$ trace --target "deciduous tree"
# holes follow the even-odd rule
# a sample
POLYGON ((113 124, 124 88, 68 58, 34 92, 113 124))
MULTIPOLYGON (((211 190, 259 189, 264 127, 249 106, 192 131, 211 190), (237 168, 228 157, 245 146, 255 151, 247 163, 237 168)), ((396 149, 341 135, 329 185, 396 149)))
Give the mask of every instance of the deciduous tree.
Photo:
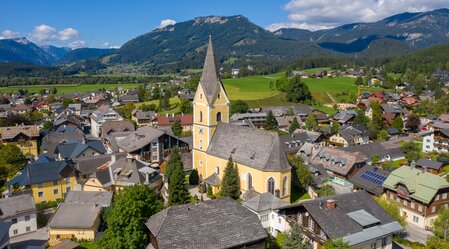
POLYGON ((309 241, 310 240, 305 240, 301 230, 301 227, 296 223, 290 227, 292 228, 286 232, 284 240, 282 244, 282 249, 312 249, 313 247, 309 241))
POLYGON ((312 131, 316 130, 316 129, 318 126, 317 118, 315 114, 313 113, 312 113, 306 118, 305 123, 305 125, 307 130, 312 130, 312 131))

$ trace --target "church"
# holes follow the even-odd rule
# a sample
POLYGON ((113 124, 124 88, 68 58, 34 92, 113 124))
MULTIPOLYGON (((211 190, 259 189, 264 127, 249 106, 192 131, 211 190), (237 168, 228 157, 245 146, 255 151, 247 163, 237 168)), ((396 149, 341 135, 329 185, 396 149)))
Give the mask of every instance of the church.
POLYGON ((211 38, 209 40, 202 75, 193 102, 194 115, 193 126, 193 166, 198 172, 202 181, 212 186, 214 194, 220 191, 221 180, 224 174, 224 170, 230 156, 237 165, 240 181, 241 191, 243 195, 248 191, 255 191, 259 193, 269 192, 283 200, 290 202, 291 188, 291 168, 277 133, 258 129, 229 124, 229 100, 225 89, 218 76, 211 38))

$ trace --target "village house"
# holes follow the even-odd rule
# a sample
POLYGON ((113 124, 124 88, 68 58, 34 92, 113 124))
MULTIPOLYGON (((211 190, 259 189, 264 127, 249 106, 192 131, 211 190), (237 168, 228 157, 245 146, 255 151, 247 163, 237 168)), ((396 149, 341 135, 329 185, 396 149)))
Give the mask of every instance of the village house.
POLYGON ((92 156, 105 154, 106 150, 100 139, 84 139, 80 141, 64 141, 58 144, 56 148, 56 158, 59 160, 66 160, 70 159, 72 160, 88 156, 92 156))
POLYGON ((218 77, 216 68, 211 40, 209 40, 204 66, 193 105, 194 109, 193 140, 193 167, 199 171, 200 179, 212 186, 214 194, 219 191, 224 170, 229 158, 235 162, 239 170, 241 191, 245 192, 252 189, 260 193, 269 192, 286 201, 290 202, 291 169, 277 133, 258 129, 229 124, 229 101, 224 88, 218 77))
POLYGON ((132 121, 134 121, 138 126, 147 125, 152 126, 153 119, 155 118, 156 114, 154 111, 144 111, 137 109, 136 109, 132 111, 131 115, 132 121))
POLYGON ((432 227, 435 220, 438 216, 440 209, 444 206, 449 204, 448 191, 449 193, 449 183, 442 177, 411 167, 404 166, 394 170, 387 178, 383 184, 383 186, 386 190, 384 195, 389 199, 398 203, 400 209, 400 213, 405 216, 408 224, 416 226, 422 229, 427 229, 432 227))
POLYGON ((242 205, 257 214, 262 225, 271 235, 275 237, 281 232, 285 232, 286 222, 283 216, 278 215, 277 209, 289 205, 289 203, 281 200, 270 193, 258 194, 260 193, 255 193, 255 196, 244 201, 242 205))
POLYGON ((444 170, 444 166, 442 162, 432 160, 424 158, 420 158, 416 163, 415 167, 420 170, 424 170, 429 173, 431 173, 437 175, 443 172, 444 170))
POLYGON ((101 131, 101 125, 107 121, 120 121, 124 119, 114 110, 110 107, 104 105, 100 107, 90 115, 91 125, 91 132, 92 136, 96 137, 100 137, 101 131))
POLYGON ((356 125, 358 126, 353 126, 343 127, 336 133, 332 135, 329 139, 329 143, 332 145, 345 147, 365 144, 369 142, 369 137, 366 128, 360 125, 356 125))
POLYGON ((37 229, 37 213, 35 204, 32 196, 28 194, 25 194, 16 196, 0 199, 0 222, 11 222, 11 225, 9 229, 9 237, 12 237, 36 231, 37 229))
POLYGON ((135 131, 135 129, 134 125, 131 121, 127 120, 123 120, 119 121, 108 121, 104 122, 101 126, 101 133, 100 138, 101 136, 102 141, 105 141, 108 136, 112 133, 116 132, 120 132, 135 131))
POLYGON ((171 206, 151 216, 145 224, 148 230, 149 236, 149 244, 146 248, 163 249, 198 248, 208 249, 247 248, 263 249, 267 238, 267 234, 256 214, 241 205, 228 197, 191 204, 171 206), (183 236, 173 236, 174 230, 178 234, 183 236))
POLYGON ((285 218, 289 224, 289 227, 295 224, 299 225, 305 237, 311 241, 314 249, 322 248, 326 241, 341 239, 353 248, 382 248, 391 249, 393 236, 401 232, 404 228, 396 221, 368 194, 364 191, 356 192, 321 198, 303 201, 280 208, 279 212, 284 214, 285 218))
POLYGON ((74 168, 65 161, 54 161, 54 159, 45 159, 45 162, 39 161, 29 164, 22 170, 18 174, 18 175, 7 182, 10 195, 14 188, 23 187, 27 187, 31 188, 31 192, 35 203, 39 203, 51 201, 55 201, 64 199, 64 194, 74 189, 76 180, 74 168))
POLYGON ((58 207, 48 223, 49 244, 52 246, 59 244, 65 239, 73 239, 90 241, 94 241, 100 226, 102 206, 97 205, 94 203, 80 203, 69 202, 65 203, 61 203, 58 207))
POLYGON ((167 114, 165 115, 156 115, 156 116, 153 120, 153 126, 157 128, 162 128, 167 127, 165 128, 170 128, 173 123, 177 120, 179 120, 181 124, 183 131, 183 132, 190 131, 192 130, 193 120, 193 115, 191 114, 173 114, 171 115, 167 114))
POLYGON ((10 127, 0 127, 0 138, 1 143, 6 144, 10 144, 17 145, 21 150, 24 155, 31 154, 29 155, 38 156, 38 143, 37 139, 39 138, 39 130, 38 126, 34 125, 25 125, 21 124, 23 125, 18 125, 10 127))
POLYGON ((261 112, 255 112, 253 113, 237 113, 233 114, 230 118, 230 122, 233 124, 242 125, 254 128, 264 128, 265 126, 266 121, 267 113, 261 112))
POLYGON ((422 151, 425 152, 431 152, 433 151, 441 153, 445 153, 449 152, 449 129, 445 128, 447 129, 441 129, 435 130, 432 132, 424 136, 423 139, 422 151))
POLYGON ((310 143, 316 145, 324 146, 325 144, 325 137, 322 133, 318 132, 299 129, 296 130, 296 131, 291 134, 281 135, 280 138, 284 151, 290 154, 296 154, 301 147, 306 143, 310 143))
POLYGON ((381 196, 384 192, 383 184, 385 180, 390 174, 390 172, 382 169, 378 167, 375 167, 370 165, 366 165, 361 168, 353 175, 348 179, 354 186, 354 190, 365 190, 370 194, 376 196, 381 196))

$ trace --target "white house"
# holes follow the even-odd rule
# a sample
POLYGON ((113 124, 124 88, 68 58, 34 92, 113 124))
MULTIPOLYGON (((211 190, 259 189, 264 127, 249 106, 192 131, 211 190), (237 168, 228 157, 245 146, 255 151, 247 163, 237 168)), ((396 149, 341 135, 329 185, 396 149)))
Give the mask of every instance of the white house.
POLYGON ((268 193, 260 194, 256 193, 254 197, 249 198, 242 203, 242 205, 258 215, 260 222, 261 220, 262 225, 272 236, 276 237, 279 232, 285 232, 287 223, 284 216, 279 214, 276 210, 281 207, 288 206, 286 205, 290 204, 276 197, 272 193, 266 192, 268 193))
POLYGON ((27 233, 37 231, 37 213, 33 197, 27 194, 23 194, 25 195, 21 195, 2 199, 0 199, 0 222, 12 222, 11 226, 9 230, 9 236, 11 237, 16 236, 27 233))
POLYGON ((91 114, 90 119, 91 117, 91 135, 98 138, 100 136, 101 132, 101 125, 107 121, 122 121, 123 119, 115 110, 108 106, 101 106, 91 114))

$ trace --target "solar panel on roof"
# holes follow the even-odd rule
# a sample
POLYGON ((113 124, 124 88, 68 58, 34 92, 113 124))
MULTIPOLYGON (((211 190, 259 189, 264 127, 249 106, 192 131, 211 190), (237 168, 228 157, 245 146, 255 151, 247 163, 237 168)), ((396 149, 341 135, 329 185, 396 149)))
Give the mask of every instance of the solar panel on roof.
POLYGON ((368 171, 364 173, 363 173, 361 177, 364 179, 369 181, 377 185, 381 185, 386 179, 386 177, 377 173, 376 173, 372 171, 368 171))

